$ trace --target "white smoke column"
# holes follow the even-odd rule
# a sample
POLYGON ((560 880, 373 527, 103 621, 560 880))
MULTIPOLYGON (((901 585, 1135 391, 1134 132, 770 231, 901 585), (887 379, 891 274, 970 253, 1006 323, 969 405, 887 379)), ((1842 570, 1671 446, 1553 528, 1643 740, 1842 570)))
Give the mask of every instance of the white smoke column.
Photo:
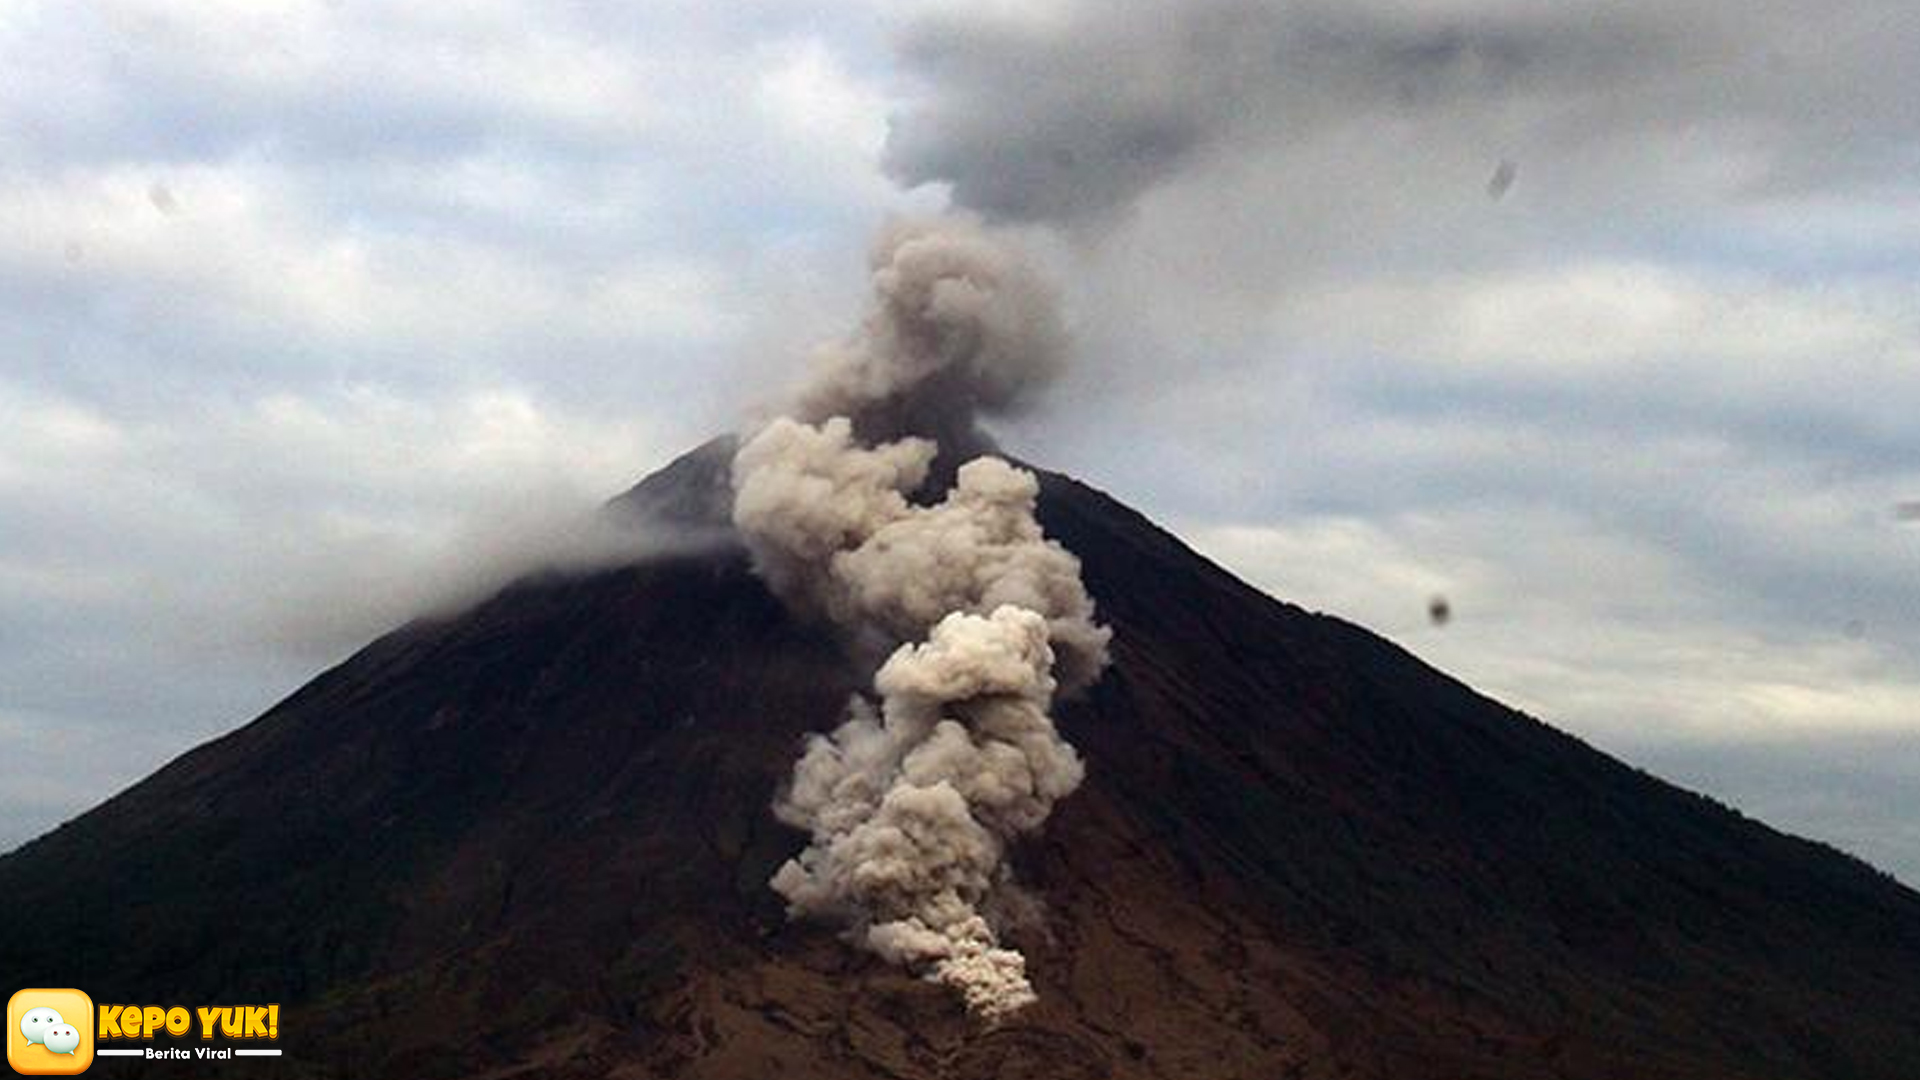
POLYGON ((1021 954, 1003 944, 990 916, 996 891, 1009 886, 1005 850, 1011 838, 1038 827, 1085 773, 1048 714, 1056 692, 1091 684, 1105 664, 1109 631, 1097 623, 1074 556, 1044 535, 1035 516, 1037 478, 993 455, 976 456, 954 471, 951 486, 937 502, 922 502, 943 444, 970 450, 984 442, 973 421, 980 411, 1011 408, 1058 373, 1065 349, 1051 295, 1011 251, 968 222, 938 221, 891 226, 874 249, 874 308, 853 338, 820 354, 821 368, 790 416, 775 419, 742 446, 734 461, 735 520, 764 579, 789 602, 840 627, 857 646, 893 650, 874 676, 874 700, 856 696, 838 729, 810 739, 774 812, 812 835, 810 845, 771 880, 793 914, 842 919, 855 943, 957 989, 975 1014, 995 1020, 1035 1000, 1021 954))

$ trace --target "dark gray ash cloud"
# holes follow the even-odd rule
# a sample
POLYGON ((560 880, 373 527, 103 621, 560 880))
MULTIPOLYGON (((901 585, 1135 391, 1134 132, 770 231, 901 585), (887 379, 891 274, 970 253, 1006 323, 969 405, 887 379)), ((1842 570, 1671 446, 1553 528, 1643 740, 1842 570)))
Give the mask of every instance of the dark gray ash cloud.
POLYGON ((904 183, 948 182, 960 204, 1008 219, 1079 223, 1104 219, 1124 209, 1150 187, 1205 158, 1293 140, 1364 114, 1415 120, 1473 103, 1522 96, 1566 99, 1631 76, 1677 51, 1660 27, 1603 12, 1588 20, 1540 20, 1482 12, 1441 19, 1362 5, 1155 2, 1114 6, 1084 6, 1045 32, 954 18, 925 23, 908 33, 903 49, 909 67, 931 87, 926 98, 897 117, 888 146, 888 166, 904 183))
MULTIPOLYGON (((1753 158, 1742 182, 1760 188, 1798 189, 1893 176, 1912 163, 1903 142, 1920 130, 1914 110, 1902 107, 1898 73, 1920 63, 1920 35, 1897 32, 1895 5, 1849 2, 1834 5, 1579 3, 1539 6, 1480 1, 1431 5, 1376 0, 1350 4, 1151 0, 1144 3, 1067 5, 1059 16, 1033 25, 948 15, 919 22, 903 35, 902 56, 923 90, 896 118, 887 149, 887 167, 905 183, 945 182, 961 205, 1012 220, 1087 224, 1118 215, 1156 185, 1213 160, 1309 149, 1331 130, 1368 123, 1489 129, 1564 152, 1581 145, 1619 159, 1688 140, 1736 143, 1753 158)), ((1410 153, 1401 166, 1416 177, 1427 162, 1410 153)))

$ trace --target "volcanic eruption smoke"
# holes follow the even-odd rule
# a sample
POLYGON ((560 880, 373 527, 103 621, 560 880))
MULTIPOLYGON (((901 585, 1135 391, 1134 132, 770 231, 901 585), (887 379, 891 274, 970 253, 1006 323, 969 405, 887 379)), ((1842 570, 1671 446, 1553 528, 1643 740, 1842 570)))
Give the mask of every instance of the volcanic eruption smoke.
POLYGON ((889 654, 873 676, 872 697, 857 694, 837 730, 811 737, 774 809, 780 820, 811 832, 811 844, 771 879, 793 914, 842 919, 854 942, 958 990, 974 1013, 993 1020, 1035 1000, 1022 955, 999 941, 995 915, 1011 887, 1004 851, 1012 837, 1038 827, 1084 776, 1080 758, 1056 730, 1048 711, 1055 695, 1091 684, 1105 664, 1109 630, 1096 624, 1075 556, 1044 536, 1035 516, 1037 478, 994 455, 972 456, 942 485, 933 468, 944 444, 950 460, 987 444, 973 421, 983 411, 1011 408, 1060 371, 1065 341, 1050 292, 1015 255, 970 223, 943 220, 895 224, 882 233, 872 255, 874 306, 854 336, 821 352, 819 369, 790 410, 746 441, 733 460, 734 518, 761 576, 789 603, 842 629, 862 655, 889 654))

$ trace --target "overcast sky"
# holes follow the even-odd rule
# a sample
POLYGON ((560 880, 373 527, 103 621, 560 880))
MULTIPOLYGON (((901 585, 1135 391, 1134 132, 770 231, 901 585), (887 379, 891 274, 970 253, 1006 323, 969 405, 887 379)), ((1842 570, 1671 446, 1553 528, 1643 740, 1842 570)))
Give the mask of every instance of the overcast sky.
POLYGON ((1079 365, 1043 409, 1001 429, 1010 448, 1108 489, 1272 593, 1373 627, 1478 687, 1641 765, 1920 882, 1920 508, 1920 373, 1920 32, 1902 3, 1452 0, 919 3, 385 4, 26 0, 0 7, 0 736, 0 849, 34 836, 264 707, 465 577, 740 417, 858 308, 863 246, 886 214, 961 207, 1018 230, 1063 286, 1079 365))

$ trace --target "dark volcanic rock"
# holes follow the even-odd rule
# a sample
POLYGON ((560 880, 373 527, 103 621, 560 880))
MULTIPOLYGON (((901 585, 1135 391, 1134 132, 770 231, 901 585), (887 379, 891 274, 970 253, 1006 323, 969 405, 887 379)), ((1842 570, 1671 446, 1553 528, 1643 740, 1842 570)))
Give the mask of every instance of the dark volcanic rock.
MULTIPOLYGON (((0 861, 0 894, 18 917, 0 921, 0 967, 17 985, 81 986, 101 1001, 150 1004, 283 1002, 281 1075, 733 1077, 1634 1077, 1911 1078, 1920 1070, 1920 896, 1844 854, 1784 835, 1633 769, 1474 693, 1375 635, 1258 594, 1104 494, 1044 474, 1044 524, 1083 559, 1090 588, 1116 632, 1113 669, 1061 722, 1089 762, 1089 780, 1018 859, 1046 914, 1012 935, 1027 952, 1042 1003, 996 1030, 980 1031, 949 994, 843 946, 826 929, 788 924, 765 879, 802 841, 766 810, 804 732, 829 726, 860 679, 826 632, 791 620, 729 544, 594 574, 527 578, 467 613, 390 633, 244 728, 184 755, 143 782, 0 861)), ((613 503, 638 521, 723 522, 727 445, 699 449, 613 503)))

